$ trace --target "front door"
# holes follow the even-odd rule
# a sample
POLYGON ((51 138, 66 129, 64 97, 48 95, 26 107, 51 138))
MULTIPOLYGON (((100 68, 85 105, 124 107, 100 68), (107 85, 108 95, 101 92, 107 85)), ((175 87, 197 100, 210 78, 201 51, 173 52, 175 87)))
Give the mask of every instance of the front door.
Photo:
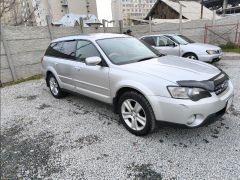
POLYGON ((75 67, 74 68, 74 79, 76 87, 77 92, 78 91, 82 94, 108 103, 111 102, 110 94, 109 79, 109 67, 105 66, 106 65, 101 64, 94 66, 89 66, 85 64, 85 60, 88 56, 89 57, 97 56, 102 58, 99 52, 92 42, 84 40, 78 40, 77 42, 76 55, 76 60, 77 62, 75 67))
POLYGON ((162 36, 159 36, 158 35, 156 43, 157 42, 155 49, 156 48, 160 53, 164 54, 169 55, 179 56, 179 45, 177 45, 172 41, 166 37, 162 36))

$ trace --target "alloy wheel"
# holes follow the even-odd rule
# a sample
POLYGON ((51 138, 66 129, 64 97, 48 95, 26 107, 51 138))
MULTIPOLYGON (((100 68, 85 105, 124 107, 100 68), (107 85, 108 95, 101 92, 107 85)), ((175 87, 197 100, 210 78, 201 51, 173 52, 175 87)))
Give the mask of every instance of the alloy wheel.
POLYGON ((132 129, 137 131, 141 131, 146 125, 146 114, 143 108, 137 101, 131 99, 127 99, 122 103, 121 110, 121 114, 124 120, 127 125, 128 126, 132 129))
POLYGON ((55 78, 53 77, 51 77, 49 81, 49 84, 51 92, 56 96, 58 95, 59 91, 59 87, 57 82, 55 78))
POLYGON ((191 56, 187 56, 187 58, 195 60, 197 60, 197 58, 193 55, 189 55, 191 56))

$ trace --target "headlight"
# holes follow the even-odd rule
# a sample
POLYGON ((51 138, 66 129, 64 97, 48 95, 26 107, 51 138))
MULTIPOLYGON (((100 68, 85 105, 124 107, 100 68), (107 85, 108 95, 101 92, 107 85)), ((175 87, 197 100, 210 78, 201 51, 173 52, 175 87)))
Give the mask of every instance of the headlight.
POLYGON ((211 95, 208 91, 201 88, 193 88, 183 87, 179 87, 169 86, 168 89, 172 97, 178 99, 190 99, 194 101, 197 101, 203 98, 210 97, 211 97, 211 95))
POLYGON ((214 50, 207 50, 206 52, 211 55, 214 54, 216 54, 216 51, 214 50))

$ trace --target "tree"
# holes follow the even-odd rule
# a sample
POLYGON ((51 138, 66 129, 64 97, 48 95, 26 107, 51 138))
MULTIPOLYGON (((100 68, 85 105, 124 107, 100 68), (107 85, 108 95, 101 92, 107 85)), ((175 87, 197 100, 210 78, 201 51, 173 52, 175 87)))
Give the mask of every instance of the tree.
POLYGON ((13 25, 16 26, 25 24, 26 25, 33 25, 35 22, 35 15, 34 13, 38 7, 37 6, 33 7, 30 4, 29 6, 30 1, 26 0, 1 0, 0 6, 1 4, 0 11, 0 17, 2 20, 5 19, 4 23, 9 25, 13 25), (26 4, 28 4, 29 8, 28 6, 29 9, 23 13, 23 3, 26 4), (30 6, 32 7, 30 10, 30 6), (7 22, 6 20, 7 18, 7 22))
POLYGON ((16 0, 1 0, 0 5, 0 18, 6 13, 11 11, 15 6, 16 4, 16 0))

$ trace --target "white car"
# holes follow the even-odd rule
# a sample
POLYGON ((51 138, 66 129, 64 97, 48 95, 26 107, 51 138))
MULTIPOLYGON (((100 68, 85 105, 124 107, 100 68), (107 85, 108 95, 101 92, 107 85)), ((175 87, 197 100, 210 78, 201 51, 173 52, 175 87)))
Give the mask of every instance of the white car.
POLYGON ((169 34, 166 34, 162 35, 154 35, 144 36, 140 38, 142 40, 150 45, 156 49, 161 53, 168 55, 173 55, 202 61, 207 62, 216 62, 222 59, 222 52, 221 48, 213 45, 200 43, 197 43, 186 37, 182 35, 169 34))
POLYGON ((209 64, 184 58, 180 58, 175 56, 163 56, 153 48, 143 43, 138 39, 125 35, 104 33, 106 34, 97 34, 77 36, 71 36, 57 39, 51 42, 42 60, 42 70, 51 93, 54 97, 59 98, 65 94, 65 91, 72 91, 113 105, 115 112, 119 114, 122 122, 129 131, 136 135, 145 135, 153 130, 157 121, 163 121, 181 124, 191 127, 196 127, 201 125, 208 121, 209 117, 223 115, 230 106, 233 98, 233 86, 227 74, 221 70, 209 64))

